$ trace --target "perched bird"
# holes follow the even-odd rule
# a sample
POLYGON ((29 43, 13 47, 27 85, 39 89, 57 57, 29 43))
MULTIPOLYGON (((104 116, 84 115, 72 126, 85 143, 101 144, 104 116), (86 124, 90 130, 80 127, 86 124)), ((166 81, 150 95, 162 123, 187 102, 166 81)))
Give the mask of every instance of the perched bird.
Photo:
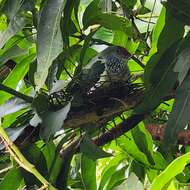
POLYGON ((130 78, 130 73, 129 69, 127 65, 127 61, 130 59, 131 55, 126 49, 118 46, 112 46, 107 48, 91 59, 89 63, 84 67, 83 72, 83 78, 89 80, 86 82, 93 84, 93 83, 97 83, 99 81, 103 81, 109 85, 115 83, 124 82, 128 82, 130 78))
MULTIPOLYGON (((110 46, 105 49, 90 60, 88 64, 84 66, 80 74, 71 80, 66 86, 63 91, 63 95, 60 95, 57 91, 53 91, 52 96, 51 94, 53 100, 56 99, 56 101, 60 99, 64 99, 66 100, 72 97, 72 106, 83 105, 87 95, 89 95, 95 92, 98 87, 99 90, 110 89, 121 86, 126 86, 124 85, 130 83, 130 72, 127 63, 131 56, 131 54, 124 48, 117 46, 110 46), (68 95, 69 98, 62 98, 68 95)), ((65 85, 61 85, 62 87, 65 85)))

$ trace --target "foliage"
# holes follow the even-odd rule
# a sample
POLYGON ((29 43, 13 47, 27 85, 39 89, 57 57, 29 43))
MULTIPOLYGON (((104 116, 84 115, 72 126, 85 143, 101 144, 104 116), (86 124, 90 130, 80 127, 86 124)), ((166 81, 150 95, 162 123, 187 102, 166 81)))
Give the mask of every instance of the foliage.
POLYGON ((190 1, 180 0, 176 1, 134 0, 0 0, 0 115, 1 119, 0 134, 1 138, 0 155, 0 189, 8 189, 12 190, 23 189, 69 189, 102 190, 139 189, 185 189, 189 184, 190 177, 189 160, 189 147, 184 144, 179 144, 178 133, 185 129, 189 130, 189 114, 190 102, 189 97, 190 63, 189 59, 190 49, 189 45, 190 37, 189 29, 190 19, 190 1), (131 78, 127 84, 120 81, 115 85, 107 85, 103 83, 105 66, 98 61, 99 53, 109 46, 125 47, 130 54, 127 64, 131 72, 131 78), (147 124, 153 124, 160 128, 166 126, 163 141, 159 141, 152 136, 147 129, 147 124), (90 64, 95 60, 94 65, 90 64))

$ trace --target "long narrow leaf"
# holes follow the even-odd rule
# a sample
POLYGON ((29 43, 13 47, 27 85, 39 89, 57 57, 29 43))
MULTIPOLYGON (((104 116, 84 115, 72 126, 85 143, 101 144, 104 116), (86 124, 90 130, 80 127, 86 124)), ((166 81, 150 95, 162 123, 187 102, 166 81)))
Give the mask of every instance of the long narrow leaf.
POLYGON ((188 75, 188 76, 181 85, 176 92, 176 99, 174 104, 173 109, 166 127, 164 140, 165 144, 172 144, 176 142, 176 137, 179 131, 185 128, 185 127, 190 121, 189 113, 190 105, 190 85, 189 87, 190 79, 190 75, 188 75))
POLYGON ((150 190, 162 190, 166 189, 164 187, 168 182, 169 184, 170 180, 183 171, 186 165, 190 163, 190 153, 186 153, 186 154, 180 157, 179 157, 172 162, 160 175, 155 178, 153 182, 150 190))
POLYGON ((48 75, 48 71, 54 59, 61 53, 63 46, 63 42, 61 34, 60 25, 60 21, 64 5, 65 0, 48 0, 45 5, 42 12, 40 20, 39 25, 37 36, 37 71, 35 74, 35 80, 36 88, 37 92, 40 88, 42 88, 48 75))

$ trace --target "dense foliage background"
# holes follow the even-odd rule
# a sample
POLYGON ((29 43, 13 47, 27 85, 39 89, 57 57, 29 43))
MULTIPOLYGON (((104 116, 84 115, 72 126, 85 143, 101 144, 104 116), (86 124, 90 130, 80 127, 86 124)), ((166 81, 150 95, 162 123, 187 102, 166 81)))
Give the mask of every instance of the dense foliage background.
POLYGON ((0 189, 5 190, 37 189, 100 190, 120 190, 124 189, 135 190, 149 189, 154 190, 166 190, 188 189, 190 180, 190 170, 189 166, 190 158, 189 148, 190 142, 189 138, 190 78, 189 70, 190 66, 190 36, 189 32, 190 16, 190 2, 185 0, 170 0, 166 1, 152 0, 0 0, 0 113, 1 121, 0 134, 1 138, 0 167, 0 189), (127 63, 134 78, 127 91, 122 88, 104 89, 98 88, 87 94, 84 93, 90 82, 94 80, 94 72, 88 74, 88 78, 84 78, 82 74, 85 67, 93 57, 110 45, 124 47, 130 52, 131 58, 127 63))

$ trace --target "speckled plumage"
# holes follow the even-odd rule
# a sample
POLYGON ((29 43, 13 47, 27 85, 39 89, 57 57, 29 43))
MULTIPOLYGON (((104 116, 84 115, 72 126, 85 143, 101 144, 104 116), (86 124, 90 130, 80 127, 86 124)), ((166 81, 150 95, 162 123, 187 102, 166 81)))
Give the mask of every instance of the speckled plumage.
POLYGON ((109 80, 112 82, 127 81, 130 77, 130 72, 127 65, 127 61, 129 60, 131 55, 129 53, 126 49, 121 47, 115 46, 111 46, 102 51, 98 56, 98 60, 101 60, 102 63, 105 64, 105 74, 107 77, 106 81, 107 80, 109 80))

